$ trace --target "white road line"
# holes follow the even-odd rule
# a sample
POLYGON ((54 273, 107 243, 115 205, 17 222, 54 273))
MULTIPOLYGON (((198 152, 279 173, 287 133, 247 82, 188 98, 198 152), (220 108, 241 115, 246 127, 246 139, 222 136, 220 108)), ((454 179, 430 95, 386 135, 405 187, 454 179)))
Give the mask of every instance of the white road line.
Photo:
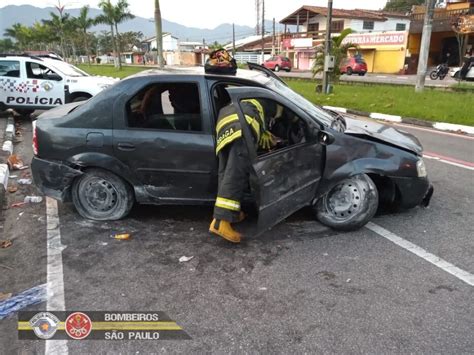
POLYGON ((370 222, 366 226, 368 229, 416 255, 433 264, 443 270, 449 273, 471 286, 474 286, 474 275, 457 267, 454 265, 435 255, 428 252, 422 248, 402 238, 378 225, 370 222))
MULTIPOLYGON (((61 244, 61 240, 59 222, 58 209, 56 200, 46 197, 47 229, 47 294, 48 298, 47 303, 47 311, 65 311, 64 278, 63 273, 62 252, 65 246, 61 244)), ((45 352, 47 355, 54 354, 68 355, 68 351, 67 340, 53 340, 55 341, 45 340, 45 352)))
POLYGON ((451 161, 443 159, 439 157, 423 154, 423 158, 434 160, 447 164, 458 167, 473 171, 474 171, 474 167, 451 161))

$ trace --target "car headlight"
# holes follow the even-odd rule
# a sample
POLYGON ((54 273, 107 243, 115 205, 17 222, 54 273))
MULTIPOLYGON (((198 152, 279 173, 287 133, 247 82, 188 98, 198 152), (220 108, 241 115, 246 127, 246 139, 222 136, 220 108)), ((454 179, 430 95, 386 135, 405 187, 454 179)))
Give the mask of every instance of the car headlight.
POLYGON ((425 177, 427 176, 427 172, 425 164, 422 158, 420 158, 417 162, 416 166, 417 168, 418 177, 425 177))

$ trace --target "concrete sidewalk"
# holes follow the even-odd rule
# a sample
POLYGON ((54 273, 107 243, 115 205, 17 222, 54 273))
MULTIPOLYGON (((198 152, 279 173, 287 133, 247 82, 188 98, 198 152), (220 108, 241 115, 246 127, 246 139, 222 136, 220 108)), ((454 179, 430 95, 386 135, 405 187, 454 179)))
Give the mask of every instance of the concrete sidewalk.
MULTIPOLYGON (((354 75, 349 76, 347 75, 341 75, 340 80, 348 82, 370 83, 381 84, 406 85, 415 85, 416 81, 416 75, 381 74, 372 73, 368 73, 364 76, 354 75)), ((449 87, 457 83, 457 81, 448 76, 443 80, 431 80, 428 75, 426 78, 425 85, 431 87, 449 87)), ((306 71, 294 70, 290 72, 278 72, 277 75, 286 78, 293 78, 312 79, 313 75, 311 71, 306 71)), ((317 75, 315 79, 321 79, 322 75, 317 75)))

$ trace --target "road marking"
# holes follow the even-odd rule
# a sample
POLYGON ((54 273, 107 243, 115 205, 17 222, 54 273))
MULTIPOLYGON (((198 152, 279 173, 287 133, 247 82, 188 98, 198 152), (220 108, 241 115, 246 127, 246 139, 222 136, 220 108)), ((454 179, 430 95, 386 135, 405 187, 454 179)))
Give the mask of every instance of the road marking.
POLYGON ((375 77, 380 78, 387 78, 387 76, 382 76, 378 75, 375 77))
MULTIPOLYGON (((66 311, 65 305, 64 282, 62 256, 62 252, 65 246, 61 244, 61 240, 57 201, 47 196, 46 200, 47 234, 47 294, 48 298, 46 307, 48 311, 66 311)), ((68 349, 67 340, 55 340, 53 341, 45 341, 45 354, 68 354, 68 349)))
POLYGON ((370 221, 366 226, 366 228, 387 239, 395 244, 420 257, 461 280, 471 286, 474 286, 474 275, 466 271, 461 269, 439 257, 426 251, 422 248, 402 238, 378 225, 370 221))
POLYGON ((398 79, 407 80, 410 78, 406 77, 395 77, 398 79))
POLYGON ((474 136, 468 136, 460 134, 453 133, 440 131, 438 130, 427 128, 423 128, 412 125, 399 123, 394 123, 394 125, 408 128, 423 131, 449 136, 471 140, 474 140, 474 136))
POLYGON ((423 157, 429 159, 435 160, 440 162, 458 167, 473 171, 474 171, 474 163, 469 162, 445 156, 439 154, 426 151, 423 153, 423 157))

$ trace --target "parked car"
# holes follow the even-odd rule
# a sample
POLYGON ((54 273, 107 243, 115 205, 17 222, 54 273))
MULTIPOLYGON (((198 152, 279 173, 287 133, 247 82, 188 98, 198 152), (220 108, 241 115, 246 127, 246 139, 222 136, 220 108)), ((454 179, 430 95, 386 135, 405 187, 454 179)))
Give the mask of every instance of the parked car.
POLYGON ((31 113, 36 109, 48 109, 65 103, 86 100, 93 96, 105 88, 113 84, 117 79, 105 77, 91 76, 78 68, 61 60, 59 56, 55 58, 52 54, 40 56, 23 55, 0 55, 0 111, 9 108, 13 108, 19 112, 25 114, 31 113))
POLYGON ((265 67, 276 72, 277 72, 283 69, 287 71, 287 72, 291 72, 292 64, 289 58, 280 55, 276 55, 265 61, 263 65, 265 67))
MULTIPOLYGON (((449 72, 449 75, 453 78, 457 80, 461 80, 461 71, 462 67, 452 67, 449 72)), ((474 65, 472 65, 466 74, 466 76, 465 80, 468 81, 474 81, 474 65)))
MULTIPOLYGON (((320 222, 337 229, 348 230, 359 228, 369 221, 380 206, 407 208, 429 203, 432 191, 422 157, 422 147, 414 136, 378 122, 349 118, 314 105, 292 90, 271 71, 257 64, 250 64, 251 70, 239 70, 236 76, 205 74, 202 68, 146 71, 129 77, 106 89, 87 101, 67 104, 45 112, 34 122, 33 145, 35 154, 31 166, 35 184, 46 195, 62 201, 71 201, 83 217, 95 220, 114 220, 126 217, 134 203, 149 204, 200 205, 214 203, 217 189, 217 160, 215 152, 215 125, 219 110, 231 102, 239 105, 244 99, 255 98, 283 108, 281 118, 268 127, 278 137, 279 145, 271 152, 254 152, 251 132, 243 129, 243 138, 248 146, 252 171, 250 182, 259 213, 258 222, 259 230, 263 231, 305 206, 311 206, 320 222)), ((245 117, 239 112, 240 122, 245 126, 245 117)))
POLYGON ((341 61, 340 68, 340 73, 350 75, 354 74, 358 74, 361 76, 365 75, 367 71, 367 65, 365 61, 362 57, 357 56, 355 57, 345 58, 341 61))

